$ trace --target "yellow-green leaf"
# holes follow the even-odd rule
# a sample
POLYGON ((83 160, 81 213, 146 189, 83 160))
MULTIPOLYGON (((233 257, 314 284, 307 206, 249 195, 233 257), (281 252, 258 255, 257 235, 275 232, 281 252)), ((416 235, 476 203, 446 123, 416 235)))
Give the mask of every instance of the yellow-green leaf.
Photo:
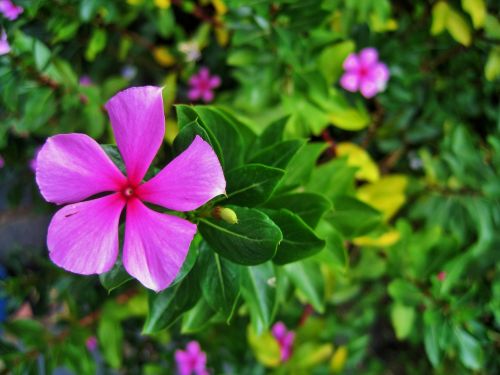
POLYGON ((397 338, 401 340, 405 339, 411 332, 414 325, 415 317, 416 315, 414 307, 404 305, 399 303, 392 304, 391 313, 391 319, 397 338))
POLYGON ((494 81, 496 79, 500 76, 500 47, 495 47, 490 51, 485 67, 485 73, 486 79, 490 81, 494 81))
POLYGON ((380 177, 379 169, 377 165, 372 159, 368 152, 359 146, 353 143, 343 142, 338 144, 336 149, 337 155, 342 156, 347 156, 347 165, 357 167, 358 169, 355 175, 357 179, 365 180, 371 182, 377 181, 380 177))
POLYGON ((405 192, 408 182, 407 177, 403 175, 392 175, 388 176, 384 176, 375 182, 361 186, 357 191, 357 198, 367 204, 382 212, 386 221, 388 221, 401 207, 406 202, 405 192))
POLYGON ((454 10, 450 8, 448 12, 448 16, 446 22, 446 27, 451 36, 458 42, 465 46, 470 46, 472 37, 471 34, 471 30, 469 25, 461 14, 454 10))
POLYGON ((486 5, 484 0, 462 0, 462 8, 471 16, 473 23, 474 29, 478 29, 483 27, 485 22, 487 12, 486 5))
POLYGON ((341 373, 344 367, 345 363, 347 359, 348 351, 346 346, 340 346, 334 353, 330 361, 330 369, 333 373, 338 374, 336 373, 341 373))
POLYGON ((344 130, 357 131, 366 128, 370 122, 370 118, 368 114, 357 109, 353 108, 339 108, 332 111, 329 115, 329 119, 332 124, 337 127, 344 130))
POLYGON ((358 246, 363 246, 378 247, 376 248, 391 246, 397 242, 398 242, 401 236, 398 230, 394 229, 390 229, 390 230, 376 237, 366 236, 358 237, 353 240, 353 243, 358 246))
POLYGON ((434 6, 432 10, 432 18, 431 35, 437 35, 444 31, 446 27, 446 21, 448 16, 449 8, 448 4, 443 1, 438 1, 434 6))
POLYGON ((256 334, 251 325, 249 325, 247 329, 247 335, 250 346, 254 353, 256 358, 259 362, 265 366, 270 367, 277 367, 281 362, 280 348, 278 343, 269 331, 264 332, 259 335, 256 334))

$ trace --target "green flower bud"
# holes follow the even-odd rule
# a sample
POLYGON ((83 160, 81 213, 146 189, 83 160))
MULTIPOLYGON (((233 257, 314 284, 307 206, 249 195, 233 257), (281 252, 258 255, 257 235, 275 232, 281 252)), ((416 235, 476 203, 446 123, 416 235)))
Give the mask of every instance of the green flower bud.
POLYGON ((236 213, 231 209, 226 207, 216 206, 213 211, 213 217, 224 221, 230 224, 236 224, 238 223, 238 219, 236 213))

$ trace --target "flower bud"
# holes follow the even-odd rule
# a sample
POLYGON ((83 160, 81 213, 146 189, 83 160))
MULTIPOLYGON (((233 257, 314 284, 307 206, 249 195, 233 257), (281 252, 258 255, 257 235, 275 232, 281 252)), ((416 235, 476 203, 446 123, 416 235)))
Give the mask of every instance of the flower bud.
POLYGON ((236 224, 238 223, 238 219, 236 213, 231 209, 226 207, 216 206, 213 211, 213 217, 224 221, 230 224, 236 224))

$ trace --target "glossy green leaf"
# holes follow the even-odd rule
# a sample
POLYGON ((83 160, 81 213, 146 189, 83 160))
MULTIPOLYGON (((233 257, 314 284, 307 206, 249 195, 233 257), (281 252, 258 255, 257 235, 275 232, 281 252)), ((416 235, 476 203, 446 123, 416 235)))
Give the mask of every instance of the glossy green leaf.
POLYGON ((301 217, 300 218, 308 225, 313 228, 315 227, 325 212, 332 208, 332 203, 322 195, 314 193, 302 192, 304 193, 292 193, 276 196, 265 203, 265 207, 273 209, 286 209, 301 217))
POLYGON ((273 258, 276 252, 279 242, 283 239, 282 234, 278 226, 262 212, 256 209, 245 208, 232 206, 238 218, 238 224, 229 224, 221 220, 211 219, 201 219, 198 226, 199 231, 202 236, 207 242, 211 248, 222 256, 236 263, 247 265, 254 265, 262 263, 273 258))
POLYGON ((264 164, 264 165, 282 169, 286 169, 286 168, 290 161, 304 143, 304 141, 300 140, 290 140, 286 141, 283 141, 277 144, 268 147, 255 154, 250 160, 250 163, 264 164))
POLYGON ((202 128, 196 119, 181 128, 173 143, 174 152, 178 155, 189 147, 194 140, 196 136, 199 136, 212 146, 213 149, 214 147, 212 144, 209 136, 203 127, 202 128))
POLYGON ((119 287, 127 282, 133 278, 126 272, 123 266, 121 259, 119 259, 115 264, 111 270, 105 273, 99 275, 99 278, 102 285, 105 288, 110 292, 115 289, 119 287))
POLYGON ((323 249, 325 245, 325 241, 319 238, 311 228, 297 215, 285 209, 277 210, 267 210, 263 211, 278 225, 283 235, 283 240, 279 243, 277 252, 273 260, 276 264, 282 265, 288 263, 294 262, 311 256, 317 253, 323 249))
POLYGON ((416 306, 422 302, 422 292, 413 284, 405 280, 401 279, 395 279, 389 284, 388 289, 389 294, 394 300, 410 306, 416 306))
POLYGON ((324 313, 324 284, 322 274, 318 264, 311 260, 304 260, 306 261, 297 262, 285 265, 284 267, 286 274, 293 284, 314 308, 314 309, 320 313, 324 313))
POLYGON ((347 196, 338 196, 333 200, 334 210, 324 217, 345 237, 348 238, 354 238, 366 234, 370 232, 382 223, 383 218, 381 213, 370 206, 354 198, 347 196))
POLYGON ((194 333, 199 332, 205 329, 211 324, 211 319, 217 314, 210 306, 205 299, 206 298, 201 297, 198 301, 195 306, 183 315, 182 319, 181 332, 184 334, 190 334, 194 333))
POLYGON ((273 320, 276 311, 277 303, 276 278, 272 263, 268 262, 257 266, 243 267, 241 273, 241 292, 250 312, 251 321, 254 328, 255 332, 259 334, 268 329, 273 320))
POLYGON ((247 164, 231 171, 226 174, 226 180, 227 184, 226 189, 228 199, 226 203, 237 204, 248 206, 255 206, 264 202, 269 199, 278 183, 283 176, 285 172, 281 169, 266 166, 259 164, 247 164))

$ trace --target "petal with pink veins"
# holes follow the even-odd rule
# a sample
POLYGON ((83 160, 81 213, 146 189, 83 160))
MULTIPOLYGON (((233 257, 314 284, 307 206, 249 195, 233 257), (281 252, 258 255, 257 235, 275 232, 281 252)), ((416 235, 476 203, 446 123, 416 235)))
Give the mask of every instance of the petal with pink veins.
POLYGON ((132 185, 138 185, 144 177, 162 142, 165 132, 165 120, 162 95, 162 88, 150 86, 130 88, 120 92, 110 99, 105 106, 109 114, 117 144, 125 164, 129 180, 132 185))
POLYGON ((211 146, 200 137, 198 135, 188 148, 173 160, 151 180, 138 187, 136 191, 138 197, 145 201, 178 211, 190 211, 199 207, 218 195, 225 193, 226 183, 220 162, 211 146))
POLYGON ((371 79, 366 79, 361 82, 360 91, 362 95, 366 98, 371 98, 375 96, 379 90, 377 84, 377 82, 371 79))
POLYGON ((340 80, 340 84, 344 89, 348 91, 353 92, 357 91, 359 89, 360 77, 355 73, 344 73, 341 78, 340 80))
POLYGON ((371 47, 367 47, 369 48, 365 48, 359 52, 359 57, 360 65, 361 65, 365 68, 367 68, 377 63, 378 59, 378 53, 376 49, 371 47))
POLYGON ((83 134, 74 133, 57 135, 49 138, 38 153, 36 171, 36 180, 42 195, 47 201, 59 204, 78 202, 95 194, 108 191, 115 191, 120 189, 126 181, 125 178, 99 145, 91 138, 83 134))
POLYGON ((221 78, 218 76, 215 75, 210 78, 209 83, 210 88, 217 88, 221 83, 221 78))
POLYGON ((347 71, 356 71, 360 68, 360 64, 358 56, 354 53, 350 53, 344 61, 343 64, 343 68, 347 71))
POLYGON ((133 198, 128 201, 127 208, 123 254, 123 264, 128 273, 141 282, 144 286, 155 291, 161 291, 170 285, 177 275, 186 257, 191 242, 196 232, 196 225, 178 217, 159 213, 147 208, 138 198, 133 198))
POLYGON ((107 272, 115 263, 118 253, 118 230, 120 214, 125 204, 124 198, 117 193, 97 199, 68 205, 59 210, 53 217, 49 226, 47 242, 50 259, 57 265, 70 272, 87 275, 107 272))

